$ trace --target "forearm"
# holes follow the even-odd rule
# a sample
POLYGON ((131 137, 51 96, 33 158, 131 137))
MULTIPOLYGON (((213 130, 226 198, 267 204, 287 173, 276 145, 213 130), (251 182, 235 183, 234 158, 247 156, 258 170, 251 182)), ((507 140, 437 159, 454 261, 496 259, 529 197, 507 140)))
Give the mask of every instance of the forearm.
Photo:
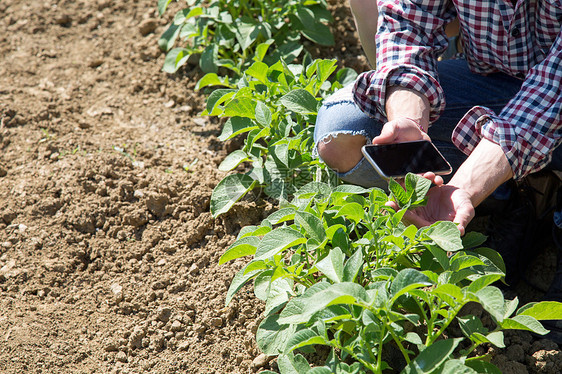
POLYGON ((464 163, 460 167, 449 182, 448 185, 460 188, 469 194, 473 206, 476 207, 499 186, 513 177, 513 172, 509 163, 504 153, 499 145, 483 138, 464 163))
POLYGON ((378 11, 376 1, 370 0, 349 0, 350 6, 355 22, 362 47, 369 62, 372 67, 376 68, 376 46, 375 37, 378 27, 378 11))
POLYGON ((386 107, 387 119, 390 121, 403 117, 411 118, 419 122, 425 133, 429 126, 430 105, 428 99, 422 94, 416 91, 397 86, 388 88, 386 107))

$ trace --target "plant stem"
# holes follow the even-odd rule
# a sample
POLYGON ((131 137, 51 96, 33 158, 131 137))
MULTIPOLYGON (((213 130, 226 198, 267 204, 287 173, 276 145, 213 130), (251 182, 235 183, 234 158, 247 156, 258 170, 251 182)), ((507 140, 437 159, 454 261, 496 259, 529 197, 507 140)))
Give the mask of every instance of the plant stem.
POLYGON ((395 334, 391 327, 389 326, 388 330, 394 340, 398 346, 405 359, 407 364, 411 363, 410 362, 409 356, 405 349, 401 343, 401 342, 395 334))

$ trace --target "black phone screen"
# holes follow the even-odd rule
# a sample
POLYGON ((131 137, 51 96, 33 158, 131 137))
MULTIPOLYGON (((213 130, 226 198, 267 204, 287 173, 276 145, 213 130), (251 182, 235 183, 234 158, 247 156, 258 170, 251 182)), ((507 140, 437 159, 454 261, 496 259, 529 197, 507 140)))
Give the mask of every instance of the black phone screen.
POLYGON ((417 174, 430 171, 439 174, 446 174, 451 172, 451 167, 441 154, 431 142, 423 140, 419 141, 400 143, 379 145, 368 145, 364 146, 363 151, 365 155, 373 165, 383 176, 392 177, 403 177, 409 172, 417 174))

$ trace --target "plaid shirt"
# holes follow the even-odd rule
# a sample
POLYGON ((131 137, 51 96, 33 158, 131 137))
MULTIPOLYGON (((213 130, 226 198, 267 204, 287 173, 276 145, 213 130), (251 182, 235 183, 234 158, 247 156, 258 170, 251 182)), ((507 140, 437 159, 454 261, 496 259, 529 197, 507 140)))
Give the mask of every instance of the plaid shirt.
POLYGON ((459 17, 466 58, 472 71, 483 74, 501 72, 523 79, 522 87, 498 115, 486 107, 477 106, 468 111, 458 124, 452 135, 453 143, 466 154, 470 154, 483 136, 500 145, 507 157, 517 179, 540 169, 550 162, 552 150, 560 144, 562 136, 562 0, 519 0, 515 6, 508 0, 450 0, 446 1, 412 0, 378 0, 380 22, 377 37, 377 70, 363 73, 357 79, 354 89, 354 100, 364 112, 382 122, 386 121, 385 108, 386 88, 395 85, 417 90, 427 96, 431 107, 430 122, 437 120, 445 107, 443 91, 436 77, 436 58, 447 48, 444 26, 455 17, 459 17))

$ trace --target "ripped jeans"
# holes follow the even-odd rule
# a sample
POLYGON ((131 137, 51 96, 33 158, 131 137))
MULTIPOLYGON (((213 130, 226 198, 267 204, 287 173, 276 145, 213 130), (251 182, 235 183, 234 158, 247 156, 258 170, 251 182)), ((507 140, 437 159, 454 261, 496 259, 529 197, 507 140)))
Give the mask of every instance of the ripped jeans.
MULTIPOLYGON (((436 146, 452 166, 454 173, 467 157, 455 147, 451 140, 452 131, 458 122, 470 108, 476 105, 486 106, 499 114, 510 99, 514 97, 521 87, 522 81, 503 73, 497 73, 484 76, 475 74, 470 71, 465 60, 447 60, 438 62, 438 71, 440 82, 445 94, 446 104, 445 110, 441 116, 429 129, 428 134, 436 146)), ((352 84, 341 89, 325 100, 318 114, 314 134, 316 155, 318 142, 328 142, 339 134, 348 134, 363 135, 369 144, 373 138, 379 134, 384 123, 380 123, 369 117, 359 109, 352 99, 352 84)), ((343 173, 335 171, 339 178, 348 183, 369 187, 375 186, 385 188, 387 183, 372 167, 363 157, 360 162, 350 170, 343 173)))

